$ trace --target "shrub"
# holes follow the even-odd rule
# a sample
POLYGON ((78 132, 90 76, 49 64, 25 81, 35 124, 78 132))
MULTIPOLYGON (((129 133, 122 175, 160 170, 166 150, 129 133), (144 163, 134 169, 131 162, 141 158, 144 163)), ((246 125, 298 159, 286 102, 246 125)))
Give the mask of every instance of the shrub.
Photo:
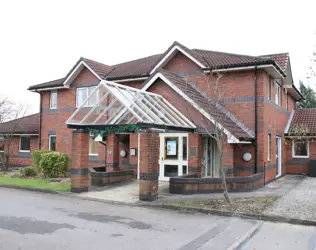
POLYGON ((43 154, 46 154, 52 151, 42 150, 36 150, 32 152, 32 159, 35 165, 35 166, 39 166, 41 159, 43 154))
POLYGON ((38 169, 36 167, 30 166, 28 167, 22 168, 20 169, 20 173, 22 177, 27 177, 36 176, 38 172, 38 169))
POLYGON ((42 154, 39 166, 40 166, 40 170, 44 177, 51 178, 63 177, 66 176, 68 167, 68 157, 66 153, 53 152, 49 152, 49 153, 42 154))

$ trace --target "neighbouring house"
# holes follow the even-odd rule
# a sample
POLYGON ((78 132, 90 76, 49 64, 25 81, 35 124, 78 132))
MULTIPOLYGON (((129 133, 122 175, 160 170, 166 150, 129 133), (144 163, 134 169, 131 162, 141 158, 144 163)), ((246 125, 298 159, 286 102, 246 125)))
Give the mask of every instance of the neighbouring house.
MULTIPOLYGON (((28 90, 37 92, 41 95, 39 127, 39 149, 51 149, 68 153, 70 160, 70 168, 74 177, 73 191, 87 191, 87 168, 104 168, 114 176, 119 176, 119 172, 130 171, 140 180, 140 196, 149 200, 157 194, 157 180, 170 180, 170 191, 181 193, 214 192, 221 189, 220 172, 218 166, 218 150, 213 138, 208 135, 205 129, 214 127, 214 121, 224 127, 228 142, 224 150, 224 160, 229 188, 234 191, 250 190, 273 180, 287 173, 307 173, 306 164, 313 155, 312 142, 307 153, 302 148, 305 142, 295 143, 292 149, 286 141, 294 136, 289 130, 312 113, 316 114, 314 110, 295 110, 296 102, 300 101, 303 97, 293 83, 289 53, 258 56, 250 56, 196 49, 189 49, 176 41, 163 53, 111 66, 81 57, 66 76, 57 80, 31 86, 28 90), (211 73, 223 74, 218 83, 226 89, 221 105, 212 103, 213 93, 209 86, 207 78, 211 73), (115 133, 94 137, 91 131, 117 128, 115 133), (127 125, 137 125, 139 133, 118 130, 127 125)), ((314 120, 307 124, 312 130, 314 120)))
POLYGON ((40 130, 40 114, 34 114, 6 122, 0 124, 0 137, 2 137, 2 140, 0 140, 0 151, 1 151, 9 155, 8 165, 16 167, 19 166, 28 166, 33 164, 31 159, 31 155, 32 151, 38 149, 38 138, 40 130))

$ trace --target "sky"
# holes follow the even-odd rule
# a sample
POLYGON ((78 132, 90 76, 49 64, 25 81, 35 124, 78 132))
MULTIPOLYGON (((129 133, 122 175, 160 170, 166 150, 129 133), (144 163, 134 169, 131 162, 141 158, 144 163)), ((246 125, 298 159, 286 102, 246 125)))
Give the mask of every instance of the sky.
POLYGON ((110 65, 164 52, 175 40, 188 47, 252 55, 258 55, 285 52, 290 52, 292 71, 295 84, 301 79, 305 81, 308 72, 309 60, 316 42, 316 20, 315 16, 316 2, 304 0, 296 1, 271 0, 259 1, 223 1, 203 0, 179 1, 174 0, 144 1, 137 0, 129 1, 92 1, 69 0, 39 1, 0 1, 0 97, 5 96, 17 103, 30 106, 30 113, 39 112, 39 94, 28 91, 29 86, 64 77, 78 60, 81 56, 110 65))

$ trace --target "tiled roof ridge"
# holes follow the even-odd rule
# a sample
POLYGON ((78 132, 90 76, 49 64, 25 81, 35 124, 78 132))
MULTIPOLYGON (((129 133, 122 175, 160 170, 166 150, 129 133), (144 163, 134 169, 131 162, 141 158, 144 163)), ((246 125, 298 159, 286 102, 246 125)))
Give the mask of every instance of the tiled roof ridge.
POLYGON ((22 117, 17 118, 7 121, 6 121, 2 123, 0 123, 0 125, 5 125, 3 124, 9 123, 15 121, 21 120, 27 118, 31 116, 35 116, 40 114, 38 113, 33 113, 35 114, 26 115, 22 117))
MULTIPOLYGON (((133 62, 140 60, 149 58, 157 56, 162 55, 162 53, 158 53, 153 55, 142 57, 128 61, 127 61, 120 63, 112 65, 109 66, 114 67, 121 66, 121 65, 133 62)), ((158 58, 157 62, 159 60, 158 58)))

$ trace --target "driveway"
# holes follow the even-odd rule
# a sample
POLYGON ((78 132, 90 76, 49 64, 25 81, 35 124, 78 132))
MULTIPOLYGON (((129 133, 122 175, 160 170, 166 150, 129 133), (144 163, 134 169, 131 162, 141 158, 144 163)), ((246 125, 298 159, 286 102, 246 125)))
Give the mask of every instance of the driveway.
POLYGON ((0 249, 13 250, 21 249, 26 250, 43 249, 47 250, 58 249, 72 249, 76 250, 97 249, 129 249, 146 250, 150 249, 191 250, 199 249, 206 250, 222 250, 239 248, 247 250, 276 249, 313 249, 316 243, 316 229, 312 227, 264 222, 234 218, 219 217, 202 214, 195 214, 179 213, 174 211, 112 205, 62 196, 0 188, 1 207, 0 212, 0 249))
POLYGON ((266 213, 266 214, 282 216, 307 220, 312 220, 316 221, 316 178, 306 177, 299 185, 294 188, 289 192, 278 200, 266 213))

